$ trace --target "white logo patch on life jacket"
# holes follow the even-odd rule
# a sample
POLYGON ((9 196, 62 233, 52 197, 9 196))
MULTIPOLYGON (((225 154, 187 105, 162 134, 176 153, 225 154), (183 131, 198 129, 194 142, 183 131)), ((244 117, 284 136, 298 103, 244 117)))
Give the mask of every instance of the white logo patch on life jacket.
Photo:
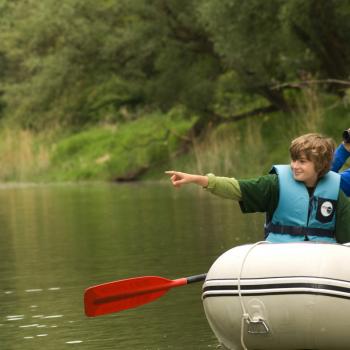
POLYGON ((328 217, 332 214, 333 210, 333 204, 329 201, 325 201, 321 206, 320 211, 323 217, 328 217))

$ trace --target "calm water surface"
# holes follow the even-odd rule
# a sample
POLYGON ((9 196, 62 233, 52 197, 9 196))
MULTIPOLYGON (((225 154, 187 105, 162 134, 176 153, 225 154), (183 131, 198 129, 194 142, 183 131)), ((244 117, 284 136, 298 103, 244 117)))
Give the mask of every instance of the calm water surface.
POLYGON ((211 265, 219 255, 233 246, 261 239, 262 216, 242 215, 237 205, 230 201, 217 198, 203 190, 190 186, 179 190, 173 189, 169 183, 156 183, 121 185, 94 183, 90 184, 38 185, 9 185, 0 187, 0 349, 46 349, 50 350, 71 349, 215 349, 218 344, 206 320, 201 301, 201 283, 174 289, 156 301, 138 308, 95 318, 86 318, 83 309, 83 292, 88 286, 135 276, 156 275, 173 279, 207 272, 211 265))

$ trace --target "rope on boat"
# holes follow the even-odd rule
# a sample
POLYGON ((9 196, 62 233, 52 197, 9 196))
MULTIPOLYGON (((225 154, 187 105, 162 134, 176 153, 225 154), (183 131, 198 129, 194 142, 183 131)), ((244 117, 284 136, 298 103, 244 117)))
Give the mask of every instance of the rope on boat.
POLYGON ((248 350, 248 349, 245 344, 244 340, 244 336, 245 330, 244 328, 246 323, 252 320, 249 314, 246 310, 241 292, 241 279, 243 271, 244 266, 247 258, 251 251, 258 245, 266 243, 271 243, 267 241, 259 241, 252 245, 247 252, 244 257, 241 266, 240 271, 237 282, 238 284, 238 294, 241 306, 242 311, 241 324, 241 343, 242 347, 244 350, 248 350))

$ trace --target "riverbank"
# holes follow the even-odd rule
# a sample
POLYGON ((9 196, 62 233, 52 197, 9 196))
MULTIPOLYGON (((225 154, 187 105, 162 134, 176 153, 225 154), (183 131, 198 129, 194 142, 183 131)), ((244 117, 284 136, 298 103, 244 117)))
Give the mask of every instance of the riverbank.
POLYGON ((196 120, 196 116, 188 116, 180 109, 175 109, 167 114, 155 113, 121 124, 108 124, 92 126, 78 132, 70 131, 59 128, 39 133, 3 126, 0 130, 0 181, 31 181, 37 182, 97 180, 108 181, 131 181, 163 178, 163 170, 171 168, 182 169, 189 172, 207 173, 212 172, 223 175, 252 176, 267 172, 271 164, 288 162, 288 147, 291 139, 300 134, 308 132, 319 132, 332 137, 339 143, 342 131, 350 125, 350 108, 341 100, 323 98, 321 102, 314 103, 311 99, 295 112, 291 113, 276 112, 252 117, 236 122, 224 123, 214 128, 209 126, 205 133, 196 138, 191 135, 191 130, 196 120))

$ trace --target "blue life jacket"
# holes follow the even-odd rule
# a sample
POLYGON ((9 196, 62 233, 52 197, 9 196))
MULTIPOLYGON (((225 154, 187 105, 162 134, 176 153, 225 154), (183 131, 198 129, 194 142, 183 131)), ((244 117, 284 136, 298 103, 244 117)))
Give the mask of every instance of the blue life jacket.
POLYGON ((318 182, 311 197, 304 183, 294 179, 290 165, 275 165, 270 172, 278 174, 279 188, 279 200, 278 205, 272 217, 265 225, 265 234, 268 241, 275 242, 286 242, 310 240, 314 240, 326 242, 336 242, 335 237, 335 232, 336 210, 340 186, 340 175, 331 171, 322 177, 318 182))

